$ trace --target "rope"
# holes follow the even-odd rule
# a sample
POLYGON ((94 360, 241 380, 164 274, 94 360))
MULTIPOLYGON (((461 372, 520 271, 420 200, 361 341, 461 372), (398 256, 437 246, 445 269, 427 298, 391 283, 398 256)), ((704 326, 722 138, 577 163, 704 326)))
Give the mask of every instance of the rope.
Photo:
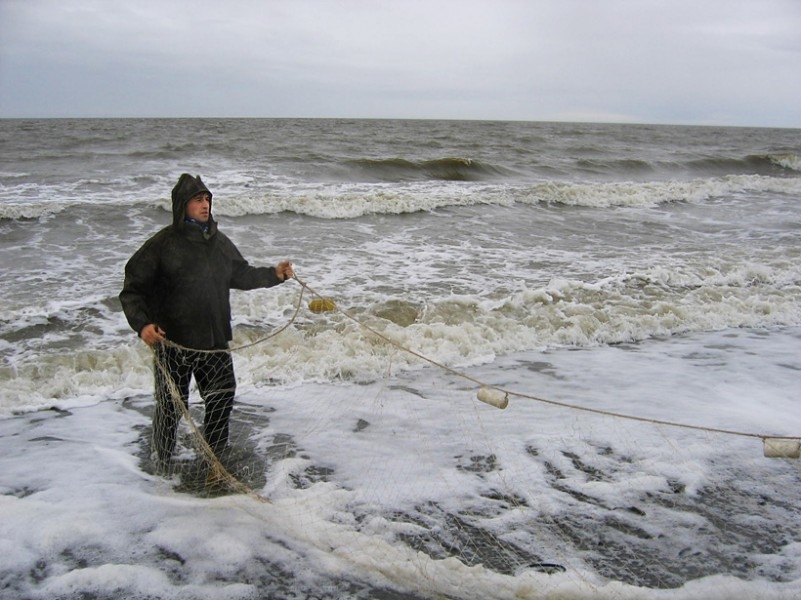
MULTIPOLYGON (((430 358, 411 349, 364 323, 344 309, 335 304, 333 309, 361 327, 394 347, 455 376, 471 382, 481 387, 487 387, 509 395, 557 407, 615 418, 671 427, 757 439, 764 441, 769 439, 801 442, 801 436, 777 436, 769 434, 757 433, 695 425, 633 415, 589 407, 540 397, 488 384, 463 372, 430 358)), ((232 352, 244 350, 260 344, 282 333, 296 321, 300 311, 305 290, 322 300, 326 298, 294 274, 292 277, 301 285, 301 291, 292 316, 285 324, 268 335, 246 344, 232 348, 211 350, 200 350, 185 347, 166 339, 166 344, 182 350, 203 353, 232 352)))
POLYGON ((185 351, 190 352, 211 354, 216 353, 230 353, 247 349, 263 343, 283 332, 295 322, 301 309, 303 297, 306 286, 302 284, 303 286, 292 316, 283 326, 275 330, 268 335, 258 339, 252 342, 231 348, 202 350, 185 347, 170 340, 166 339, 162 342, 169 346, 185 351))
MULTIPOLYGON (((543 398, 487 384, 473 377, 444 364, 423 355, 403 345, 359 320, 351 314, 335 305, 335 310, 365 329, 391 345, 453 375, 469 381, 477 385, 494 389, 506 394, 558 407, 610 417, 678 428, 743 437, 765 440, 770 438, 791 441, 801 441, 801 437, 785 436, 778 436, 695 425, 633 415, 600 409, 591 408, 570 403, 543 398)), ((303 290, 307 290, 313 295, 321 299, 325 298, 294 274, 294 279, 300 284, 303 290)), ((295 315, 300 308, 300 300, 295 315)))

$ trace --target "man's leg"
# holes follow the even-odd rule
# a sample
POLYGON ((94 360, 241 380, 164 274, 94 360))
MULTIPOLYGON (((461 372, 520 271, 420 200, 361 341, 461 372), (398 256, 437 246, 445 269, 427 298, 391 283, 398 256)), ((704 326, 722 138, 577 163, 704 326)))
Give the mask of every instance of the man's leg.
POLYGON ((204 430, 204 436, 211 449, 217 454, 227 446, 229 435, 229 420, 233 405, 236 387, 236 383, 232 358, 229 351, 218 351, 209 353, 198 353, 194 373, 199 392, 205 403, 204 430))
POLYGON ((155 403, 153 415, 153 431, 152 446, 158 460, 165 465, 169 462, 175 449, 177 429, 182 413, 181 407, 176 402, 182 402, 186 405, 191 374, 191 369, 184 359, 183 354, 179 349, 165 347, 163 344, 156 347, 154 362, 155 382, 155 403), (174 397, 176 391, 179 397, 174 397))

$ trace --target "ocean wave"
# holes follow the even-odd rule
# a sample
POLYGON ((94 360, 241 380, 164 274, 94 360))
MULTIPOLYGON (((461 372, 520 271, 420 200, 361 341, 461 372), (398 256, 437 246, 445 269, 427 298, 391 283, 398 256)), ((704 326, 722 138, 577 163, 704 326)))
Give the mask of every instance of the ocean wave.
MULTIPOLYGON (((215 194, 214 213, 219 216, 237 217, 288 212, 322 219, 353 219, 369 215, 397 215, 438 210, 452 207, 486 205, 509 206, 514 204, 537 205, 558 205, 591 208, 637 207, 647 208, 677 202, 701 203, 713 199, 748 193, 767 192, 797 194, 801 191, 801 178, 752 175, 732 175, 682 181, 572 183, 557 181, 544 181, 526 184, 451 181, 359 184, 354 183, 328 184, 270 184, 266 188, 234 186, 215 194)), ((55 215, 69 207, 107 205, 118 201, 117 196, 109 193, 104 181, 83 179, 80 190, 51 191, 53 200, 38 199, 22 202, 8 201, 0 202, 0 220, 16 220, 35 219, 55 215)), ((133 189, 138 185, 148 188, 152 195, 146 192, 133 194, 134 202, 158 207, 171 213, 171 200, 164 194, 157 195, 154 182, 148 181, 126 181, 126 186, 133 189)), ((3 193, 6 198, 15 194, 3 193)))
MULTIPOLYGON (((314 188, 287 188, 275 191, 242 193, 216 202, 213 211, 219 216, 240 216, 289 212, 324 219, 353 219, 368 215, 394 215, 433 211, 452 207, 486 205, 508 206, 516 204, 537 205, 559 205, 592 208, 636 207, 647 208, 678 202, 701 203, 712 199, 754 192, 801 193, 801 179, 742 175, 684 181, 597 183, 570 183, 551 181, 520 185, 477 183, 467 184, 454 182, 433 184, 417 182, 400 185, 377 184, 366 187, 361 185, 318 186, 314 188)), ((166 200, 161 203, 163 210, 171 210, 166 200)))
POLYGON ((121 198, 125 198, 126 205, 137 204, 146 204, 153 205, 157 198, 162 198, 169 196, 169 185, 162 179, 144 174, 118 176, 112 175, 94 178, 87 177, 64 181, 44 183, 31 182, 27 176, 23 182, 0 184, 0 220, 23 220, 36 219, 56 215, 67 209, 82 207, 90 210, 97 206, 120 205, 121 198))
POLYGON ((22 171, 0 171, 0 181, 7 179, 17 179, 28 178, 32 175, 28 172, 22 171))
POLYGON ((357 180, 363 180, 379 182, 396 182, 426 180, 441 181, 480 181, 496 178, 510 173, 509 169, 469 158, 451 157, 414 161, 401 158, 381 159, 363 159, 349 160, 344 163, 348 170, 348 175, 357 180))
MULTIPOLYGON (((343 312, 315 314, 303 309, 291 328, 272 336, 292 315, 291 305, 300 298, 296 289, 282 289, 284 307, 266 321, 263 304, 234 299, 238 322, 232 344, 237 357, 239 380, 243 389, 275 384, 290 385, 313 381, 374 381, 386 376, 388 370, 411 370, 431 365, 425 358, 457 368, 480 364, 517 352, 563 347, 597 347, 696 332, 743 328, 801 327, 801 308, 796 301, 801 293, 801 272, 795 263, 777 265, 751 264, 655 267, 603 276, 593 281, 557 277, 542 285, 492 289, 476 294, 415 298, 360 291, 357 296, 334 298, 343 312)), ((73 300, 67 307, 53 305, 41 310, 27 309, 4 321, 3 362, 0 373, 4 391, 0 413, 54 405, 64 399, 119 397, 131 390, 146 394, 152 385, 149 352, 126 326, 113 298, 99 296, 89 301, 73 300), (12 332, 16 317, 24 317, 20 332, 12 332)))
POLYGON ((784 154, 752 154, 741 158, 713 157, 690 161, 686 164, 692 171, 705 174, 716 173, 736 175, 740 174, 771 175, 779 174, 783 171, 801 171, 801 157, 791 153, 784 154))
POLYGON ((767 159, 770 163, 787 170, 801 172, 801 155, 790 153, 783 153, 779 154, 769 154, 760 156, 760 159, 767 159))
POLYGON ((646 160, 636 159, 614 159, 592 158, 584 158, 575 161, 580 171, 585 171, 596 173, 613 173, 627 176, 653 173, 657 171, 657 165, 646 160))
POLYGON ((661 176, 674 177, 679 176, 702 177, 748 175, 779 176, 790 175, 801 171, 801 155, 789 153, 750 154, 742 157, 716 156, 707 156, 700 158, 687 158, 676 161, 667 161, 655 158, 644 159, 606 157, 599 151, 597 156, 576 159, 575 165, 579 172, 596 174, 617 179, 626 178, 637 178, 661 176))
POLYGON ((409 370, 431 365, 426 359, 459 368, 479 364, 516 352, 568 347, 584 348, 635 342, 687 333, 742 328, 794 327, 801 325, 801 309, 795 301, 801 291, 801 274, 796 266, 777 267, 751 264, 697 268, 657 267, 611 275, 591 281, 555 277, 543 285, 492 289, 482 293, 428 298, 379 295, 335 298, 343 313, 312 314, 304 311, 294 326, 265 344, 246 347, 270 334, 258 326, 256 314, 249 327, 238 327, 233 345, 243 366, 242 384, 256 387, 269 382, 291 385, 299 382, 348 380, 364 382, 383 378, 388 370, 409 370))
POLYGON ((774 178, 755 175, 731 175, 722 177, 704 178, 687 181, 621 182, 585 184, 550 182, 535 185, 525 190, 523 194, 517 194, 517 201, 594 208, 621 207, 641 207, 646 208, 678 202, 700 203, 715 198, 720 198, 748 192, 771 192, 788 193, 801 191, 801 180, 795 179, 774 178))
POLYGON ((0 204, 0 221, 6 220, 11 221, 33 220, 56 215, 66 209, 67 205, 63 203, 45 202, 35 202, 31 203, 6 203, 0 204))

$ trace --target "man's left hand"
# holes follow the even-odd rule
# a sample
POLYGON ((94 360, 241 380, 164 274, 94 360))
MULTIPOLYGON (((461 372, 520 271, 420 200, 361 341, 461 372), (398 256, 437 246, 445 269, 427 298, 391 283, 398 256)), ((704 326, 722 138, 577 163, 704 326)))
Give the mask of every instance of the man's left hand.
POLYGON ((294 277, 294 273, 291 261, 283 261, 276 266, 276 272, 278 279, 282 282, 294 277))

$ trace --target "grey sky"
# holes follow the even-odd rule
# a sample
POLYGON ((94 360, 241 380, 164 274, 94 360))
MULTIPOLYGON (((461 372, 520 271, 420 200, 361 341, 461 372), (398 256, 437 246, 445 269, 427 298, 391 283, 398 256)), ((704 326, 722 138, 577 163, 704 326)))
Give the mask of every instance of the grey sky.
POLYGON ((226 0, 0 0, 0 117, 101 116, 200 116, 414 118, 604 121, 801 127, 801 0, 226 0))

